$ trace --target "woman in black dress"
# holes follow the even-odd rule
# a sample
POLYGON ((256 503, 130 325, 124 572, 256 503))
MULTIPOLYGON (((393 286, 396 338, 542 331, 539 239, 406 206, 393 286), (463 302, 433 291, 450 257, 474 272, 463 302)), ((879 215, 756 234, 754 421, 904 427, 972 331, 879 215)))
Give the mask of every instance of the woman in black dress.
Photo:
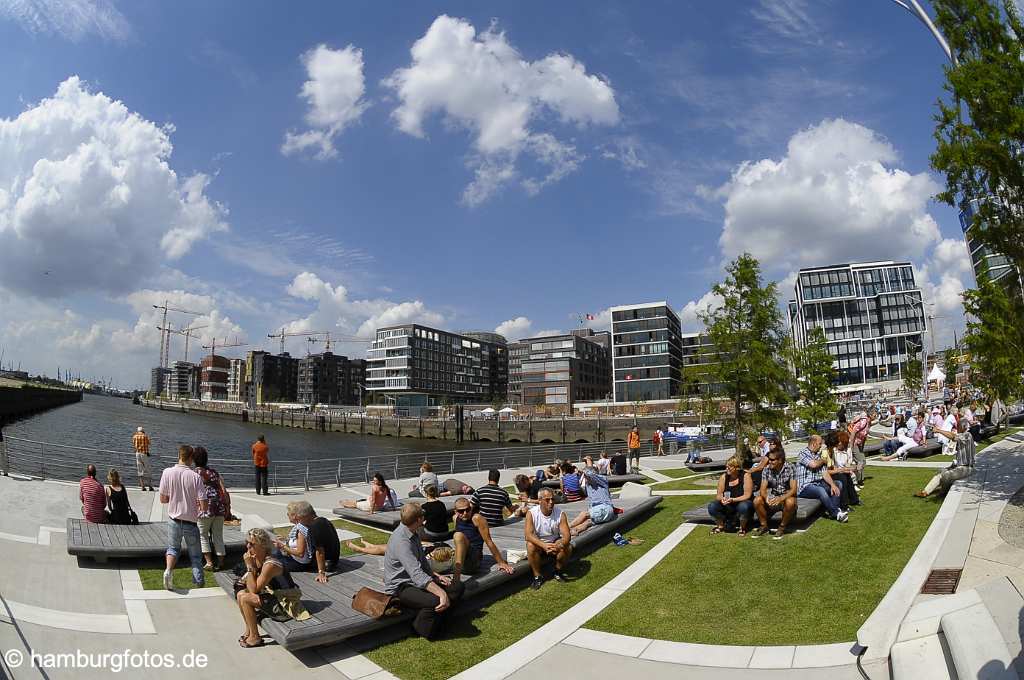
POLYGON ((109 485, 105 488, 107 498, 109 522, 112 524, 121 524, 126 525, 131 523, 130 516, 130 512, 131 508, 127 492, 121 483, 119 474, 116 469, 111 469, 108 473, 108 479, 109 485))

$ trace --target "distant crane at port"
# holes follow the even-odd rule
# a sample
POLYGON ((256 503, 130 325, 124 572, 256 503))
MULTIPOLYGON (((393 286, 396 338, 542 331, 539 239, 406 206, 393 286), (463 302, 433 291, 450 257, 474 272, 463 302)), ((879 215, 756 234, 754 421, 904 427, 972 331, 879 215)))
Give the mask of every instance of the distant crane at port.
MULTIPOLYGON (((314 344, 321 342, 325 342, 325 351, 330 353, 332 340, 330 332, 324 332, 314 334, 325 336, 324 338, 316 337, 311 337, 307 338, 307 342, 314 344)), ((343 336, 335 335, 335 341, 338 342, 363 343, 370 343, 372 340, 351 336, 343 336)))
POLYGON ((160 326, 161 332, 161 341, 159 361, 159 367, 162 371, 167 369, 170 340, 170 329, 167 323, 167 318, 168 312, 173 312, 192 315, 201 317, 202 313, 173 307, 169 306, 169 301, 166 299, 163 305, 152 305, 153 308, 163 310, 162 319, 160 326))
POLYGON ((312 331, 308 332, 288 332, 283 326, 280 332, 275 334, 268 334, 267 337, 272 339, 279 338, 280 340, 280 354, 285 354, 285 339, 288 337, 299 337, 323 335, 325 333, 312 331))
POLYGON ((193 334, 197 331, 208 328, 210 326, 190 326, 180 329, 175 329, 172 327, 165 327, 156 326, 160 330, 169 333, 173 333, 185 336, 184 357, 183 361, 187 362, 188 360, 189 344, 192 337, 197 337, 193 334))
POLYGON ((211 349, 210 357, 215 355, 216 348, 219 347, 223 349, 237 347, 248 346, 248 343, 238 343, 240 342, 228 343, 225 338, 225 342, 219 343, 217 341, 214 337, 210 345, 202 345, 203 349, 211 349))

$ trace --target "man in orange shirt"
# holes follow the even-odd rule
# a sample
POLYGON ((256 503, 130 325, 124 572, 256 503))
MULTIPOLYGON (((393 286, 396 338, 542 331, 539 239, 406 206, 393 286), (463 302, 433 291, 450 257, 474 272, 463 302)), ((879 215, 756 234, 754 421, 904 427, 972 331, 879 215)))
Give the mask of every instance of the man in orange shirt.
POLYGON ((150 449, 150 439, 140 425, 133 437, 133 445, 136 455, 137 472, 141 490, 146 490, 153 491, 154 489, 151 484, 151 474, 149 465, 150 449))
POLYGON ((638 427, 634 426, 630 433, 628 434, 627 443, 629 451, 629 459, 631 463, 635 457, 635 464, 632 470, 634 472, 639 472, 640 454, 640 437, 638 427))
POLYGON ((252 446, 252 450, 253 462, 255 470, 255 485, 257 494, 269 495, 268 486, 269 446, 266 444, 264 435, 260 434, 256 442, 252 446))

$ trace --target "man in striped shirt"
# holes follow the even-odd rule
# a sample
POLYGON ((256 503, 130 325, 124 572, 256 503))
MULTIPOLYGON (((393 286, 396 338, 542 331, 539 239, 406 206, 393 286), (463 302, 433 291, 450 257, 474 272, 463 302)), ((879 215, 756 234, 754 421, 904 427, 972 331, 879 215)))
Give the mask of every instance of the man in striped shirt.
POLYGON ((500 471, 491 468, 488 472, 488 484, 475 490, 471 499, 473 505, 476 509, 487 521, 489 527, 502 526, 504 517, 503 511, 506 507, 511 512, 513 507, 509 494, 499 486, 500 471))
POLYGON ((80 499, 82 503, 82 513, 86 521, 92 523, 107 523, 105 510, 107 502, 104 487, 96 480, 96 467, 90 463, 87 467, 86 476, 80 482, 80 499))

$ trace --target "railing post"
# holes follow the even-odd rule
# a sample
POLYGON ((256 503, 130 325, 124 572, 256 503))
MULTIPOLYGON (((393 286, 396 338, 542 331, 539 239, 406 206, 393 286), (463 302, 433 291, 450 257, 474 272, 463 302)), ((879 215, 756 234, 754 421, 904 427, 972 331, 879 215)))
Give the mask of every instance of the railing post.
POLYGON ((397 480, 398 478, 398 471, 399 461, 398 456, 395 457, 394 466, 394 474, 393 478, 397 480))
POLYGON ((304 487, 306 492, 310 491, 309 480, 309 464, 307 459, 305 466, 304 487))
POLYGON ((448 474, 454 474, 455 472, 455 453, 453 450, 451 457, 450 473, 448 474))
POLYGON ((365 483, 369 483, 370 478, 369 465, 369 457, 367 457, 366 461, 366 465, 364 475, 364 481, 365 483))
POLYGON ((45 468, 45 454, 43 449, 43 445, 44 444, 40 443, 40 475, 41 479, 46 479, 45 468))
POLYGON ((5 476, 9 476, 9 456, 7 447, 9 443, 5 440, 0 443, 0 472, 5 476))
POLYGON ((340 487, 341 485, 341 464, 340 459, 337 466, 336 479, 336 485, 340 487))

